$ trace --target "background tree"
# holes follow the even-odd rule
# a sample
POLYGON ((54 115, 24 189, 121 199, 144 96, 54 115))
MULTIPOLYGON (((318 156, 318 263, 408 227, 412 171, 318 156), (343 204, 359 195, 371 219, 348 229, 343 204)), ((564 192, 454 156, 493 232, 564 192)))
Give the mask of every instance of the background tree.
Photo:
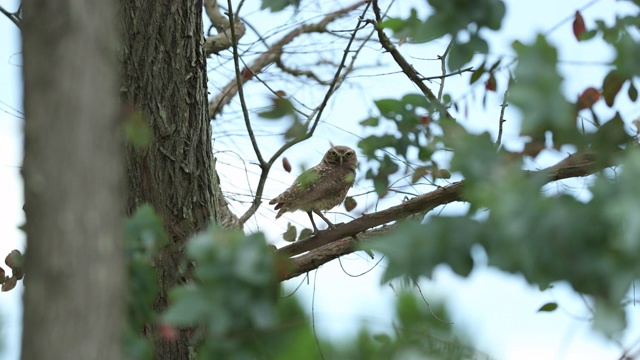
POLYGON ((24 163, 26 230, 29 242, 26 269, 28 276, 24 297, 24 331, 22 353, 23 359, 64 358, 92 358, 115 359, 121 358, 122 329, 124 325, 125 264, 123 256, 122 223, 124 217, 122 137, 119 125, 117 90, 117 47, 115 9, 108 3, 81 4, 75 1, 46 2, 34 1, 24 4, 23 39, 25 138, 24 163))
MULTIPOLYGON (((557 51, 544 34, 531 42, 513 43, 514 58, 491 55, 490 32, 500 30, 507 7, 500 0, 482 2, 429 0, 429 12, 416 1, 416 10, 388 13, 394 2, 362 1, 341 8, 318 4, 316 19, 300 17, 312 6, 303 2, 263 1, 262 8, 274 12, 272 24, 282 23, 284 32, 256 29, 243 15, 250 5, 205 1, 204 8, 216 36, 210 34, 202 41, 200 4, 157 4, 144 1, 122 4, 122 93, 129 142, 129 253, 145 253, 129 269, 134 280, 154 258, 160 288, 149 305, 161 313, 171 303, 171 307, 159 321, 151 316, 139 317, 137 324, 146 323, 146 335, 154 339, 156 358, 185 358, 196 348, 200 357, 253 356, 302 338, 307 345, 310 332, 301 319, 281 315, 275 294, 276 283, 318 268, 322 264, 356 250, 355 235, 367 244, 361 247, 378 250, 388 261, 383 281, 400 277, 416 285, 418 277, 429 277, 438 264, 448 264, 458 275, 468 276, 476 261, 472 248, 482 248, 490 264, 505 271, 521 273, 532 283, 545 287, 563 279, 588 298, 596 328, 613 337, 624 328, 624 304, 630 287, 638 274, 635 258, 638 251, 635 210, 638 196, 632 184, 637 169, 636 139, 630 134, 633 113, 622 112, 614 106, 625 88, 629 101, 637 102, 635 83, 638 75, 633 60, 639 48, 633 29, 638 24, 638 2, 628 2, 628 16, 619 16, 612 25, 602 21, 585 22, 580 10, 571 18, 576 41, 602 41, 616 53, 597 85, 585 87, 575 99, 570 99, 561 90, 557 51), (263 228, 263 199, 270 173, 285 152, 303 141, 314 142, 345 85, 355 84, 355 72, 385 59, 401 70, 393 81, 384 81, 386 87, 404 81, 412 87, 409 93, 365 100, 369 116, 357 120, 366 128, 358 144, 367 191, 351 198, 348 208, 356 207, 355 220, 305 239, 307 232, 288 225, 285 238, 300 240, 273 253, 259 234, 248 235, 212 228, 189 240, 211 222, 233 227, 263 228), (466 110, 473 101, 448 89, 456 76, 477 89, 479 83, 483 102, 498 88, 504 90, 502 110, 491 126, 499 131, 479 135, 462 125, 476 114, 466 110), (207 115, 214 120, 213 136, 225 146, 240 123, 244 140, 234 146, 241 162, 228 163, 221 173, 238 185, 238 174, 228 166, 244 166, 250 193, 234 190, 223 197, 219 189, 210 144, 207 115), (562 190, 551 196, 545 194, 546 182, 595 174, 584 186, 591 194, 590 200, 562 190), (438 55, 435 68, 413 64, 404 52, 425 46, 438 55), (157 253, 131 248, 131 241, 143 242, 145 230, 153 229, 155 248, 166 234, 169 242, 157 253), (572 154, 556 164, 536 171, 523 170, 531 160, 547 154, 572 154), (456 217, 438 217, 428 213, 453 201, 471 205, 456 217), (212 97, 206 107, 204 55, 211 56, 212 97), (506 122, 512 104, 522 112, 522 127, 506 122), (240 210, 237 217, 228 211, 227 204, 240 210), (151 203, 159 217, 142 204, 151 203), (502 135, 505 128, 511 132, 512 139, 502 135)), ((360 347, 353 351, 380 357, 401 356, 407 350, 434 354, 434 347, 417 348, 411 337, 420 331, 407 322, 416 316, 415 297, 401 298, 397 317, 414 332, 374 337, 383 345, 374 346, 368 333, 359 338, 360 347)), ((288 347, 270 357, 295 357, 296 347, 288 347)), ((333 347, 315 339, 319 357, 333 347)), ((131 306, 144 308, 136 295, 131 306)), ((540 309, 548 312, 558 306, 552 303, 540 309)), ((283 167, 290 168, 290 159, 284 158, 283 167)))

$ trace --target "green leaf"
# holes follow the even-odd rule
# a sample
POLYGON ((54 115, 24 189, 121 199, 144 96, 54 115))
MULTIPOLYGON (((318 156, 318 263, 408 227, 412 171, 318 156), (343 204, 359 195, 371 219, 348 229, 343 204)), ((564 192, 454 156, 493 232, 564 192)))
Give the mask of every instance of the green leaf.
POLYGON ((479 80, 479 79, 485 72, 484 63, 483 65, 473 71, 470 78, 470 85, 473 84, 479 80))
POLYGON ((638 92, 632 81, 630 81, 630 85, 628 90, 628 94, 629 98, 632 102, 635 102, 637 100, 638 96, 638 92))
POLYGON ((201 291, 194 287, 179 287, 171 290, 169 297, 173 300, 172 305, 163 316, 164 321, 171 324, 181 326, 187 326, 192 325, 201 320, 203 316, 207 313, 210 306, 209 302, 201 291))
POLYGON ((292 242, 296 240, 297 232, 297 231, 296 227, 291 225, 291 223, 288 223, 287 229, 283 235, 283 240, 287 241, 288 242, 292 242))
POLYGON ((360 125, 365 126, 370 126, 375 127, 379 125, 379 118, 377 117, 370 117, 366 119, 361 121, 360 124, 360 125))
POLYGON ((470 38, 468 42, 464 43, 454 41, 449 55, 448 62, 449 69, 454 70, 460 69, 466 64, 470 62, 475 54, 486 54, 488 51, 488 42, 477 35, 473 34, 470 38))
POLYGON ((142 112, 138 110, 133 112, 125 121, 124 125, 126 137, 133 146, 137 148, 145 147, 149 145, 153 136, 152 131, 142 112))
POLYGON ((313 234, 313 230, 308 228, 305 228, 300 231, 300 236, 299 234, 298 240, 303 240, 308 238, 312 236, 313 234))
POLYGON ((548 302, 540 307, 537 311, 538 312, 551 312, 555 311, 558 307, 558 304, 554 302, 548 302))
POLYGON ((483 236, 482 227, 475 221, 461 217, 439 217, 430 219, 426 225, 412 222, 403 224, 393 234, 387 235, 387 239, 370 243, 362 243, 361 247, 380 252, 386 255, 388 262, 382 281, 386 282, 397 277, 406 276, 417 278, 421 276, 431 277, 433 269, 439 264, 446 263, 457 273, 464 276, 468 275, 472 269, 473 263, 470 254, 470 249, 473 243, 483 236))
POLYGON ((410 105, 410 110, 414 110, 415 108, 432 109, 433 107, 430 101, 422 94, 418 94, 412 93, 414 94, 407 94, 403 96, 401 101, 404 105, 403 109, 407 109, 407 105, 410 105))
POLYGON ((524 45, 517 42, 512 45, 518 56, 518 64, 515 70, 515 76, 516 80, 511 87, 509 96, 510 102, 522 110, 523 116, 522 133, 535 137, 544 137, 545 131, 553 131, 555 140, 559 144, 580 142, 581 134, 577 131, 573 105, 561 93, 563 78, 558 74, 557 67, 558 58, 556 49, 550 44, 543 35, 539 35, 533 45, 524 45))
POLYGON ((388 192, 388 188, 389 184, 388 179, 387 177, 382 177, 378 176, 373 178, 373 182, 374 188, 376 192, 380 198, 385 197, 388 192))
POLYGON ((446 169, 438 169, 437 173, 435 175, 436 178, 446 179, 450 179, 451 177, 451 173, 446 169))
POLYGON ((271 97, 271 105, 264 111, 258 112, 259 116, 266 119, 278 119, 282 118, 286 116, 295 116, 295 109, 292 103, 288 99, 281 97, 271 97))
POLYGON ((608 336, 611 337, 620 333, 624 329, 626 324, 624 308, 621 306, 613 306, 604 302, 596 300, 595 303, 595 313, 593 327, 608 336))
POLYGON ((270 9, 271 12, 278 12, 284 9, 289 5, 293 5, 296 9, 299 8, 300 2, 300 0, 262 0, 261 10, 262 9, 270 9))
POLYGON ((379 111, 380 111, 381 115, 389 119, 395 120, 397 115, 406 111, 404 105, 401 101, 394 99, 382 99, 374 102, 379 111))
POLYGON ((295 120, 287 130, 284 135, 287 140, 304 138, 303 137, 307 135, 307 127, 300 122, 296 120, 295 120))
MULTIPOLYGON (((614 61, 614 64, 622 76, 626 78, 630 78, 636 76, 640 76, 640 68, 637 61, 640 57, 640 43, 626 31, 621 31, 621 34, 617 40, 613 44, 616 50, 617 54, 614 61)), ((639 25, 637 19, 635 24, 631 25, 637 31, 639 25)))
POLYGON ((426 167, 422 166, 417 168, 416 168, 412 176, 412 183, 414 184, 419 181, 422 177, 426 176, 429 171, 431 171, 431 169, 430 167, 426 167))
POLYGON ((616 97, 623 85, 626 80, 619 70, 613 69, 604 78, 602 87, 603 89, 603 96, 607 105, 610 107, 612 107, 616 97))
POLYGON ((375 151, 387 147, 394 147, 397 143, 397 139, 392 135, 384 135, 380 136, 372 135, 365 138, 358 142, 358 146, 366 156, 370 159, 375 158, 375 151))

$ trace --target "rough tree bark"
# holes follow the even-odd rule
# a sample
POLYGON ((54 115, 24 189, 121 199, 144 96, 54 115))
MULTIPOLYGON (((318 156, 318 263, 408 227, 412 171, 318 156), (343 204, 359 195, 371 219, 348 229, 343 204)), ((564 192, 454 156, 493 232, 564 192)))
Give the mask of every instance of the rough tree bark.
POLYGON ((25 137, 24 174, 28 248, 26 258, 26 284, 24 298, 24 330, 22 340, 22 359, 122 359, 121 345, 124 322, 124 262, 122 242, 122 223, 124 216, 124 170, 118 100, 117 49, 115 10, 110 2, 55 1, 36 0, 24 2, 23 38, 25 137))
MULTIPOLYGON (((159 274, 160 293, 153 306, 159 313, 168 306, 167 292, 189 276, 184 271, 183 249, 189 236, 203 229, 213 221, 222 223, 220 208, 222 200, 216 191, 210 126, 207 109, 206 66, 203 48, 202 1, 174 1, 122 0, 121 5, 121 19, 123 28, 122 71, 122 98, 125 105, 140 112, 152 130, 152 140, 148 147, 137 149, 131 146, 127 148, 128 191, 128 213, 133 212, 140 204, 151 203, 162 218, 172 243, 161 251, 156 263, 159 274)), ((149 325, 145 331, 155 342, 155 359, 189 359, 189 333, 181 330, 176 341, 164 341, 155 327, 149 325)))

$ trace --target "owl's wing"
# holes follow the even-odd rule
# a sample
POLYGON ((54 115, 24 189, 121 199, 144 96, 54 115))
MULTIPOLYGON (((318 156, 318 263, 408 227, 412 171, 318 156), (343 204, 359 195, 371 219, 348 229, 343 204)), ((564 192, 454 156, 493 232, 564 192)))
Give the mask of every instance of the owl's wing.
POLYGON ((314 180, 314 175, 307 175, 307 178, 300 177, 300 186, 298 190, 301 198, 300 202, 307 203, 314 202, 328 198, 334 197, 345 190, 345 187, 350 188, 354 183, 347 184, 345 178, 351 174, 354 181, 356 172, 348 168, 322 168, 317 171, 314 180))
POLYGON ((277 204, 275 209, 279 209, 286 203, 297 203, 303 200, 305 202, 314 200, 307 196, 307 193, 312 192, 317 186, 321 179, 322 172, 314 167, 304 171, 301 175, 297 177, 293 184, 289 188, 269 202, 270 205, 277 204))

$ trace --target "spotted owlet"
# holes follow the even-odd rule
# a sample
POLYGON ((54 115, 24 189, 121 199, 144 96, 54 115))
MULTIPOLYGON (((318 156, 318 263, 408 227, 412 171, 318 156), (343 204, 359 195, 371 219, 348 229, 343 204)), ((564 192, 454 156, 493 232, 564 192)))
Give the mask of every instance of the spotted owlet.
POLYGON ((286 212, 293 212, 299 209, 307 212, 313 226, 314 234, 318 235, 318 230, 312 216, 312 212, 323 218, 331 227, 332 225, 319 211, 328 210, 340 204, 344 199, 348 191, 354 184, 357 165, 355 151, 347 146, 333 146, 327 152, 319 164, 303 172, 288 189, 268 203, 275 206, 275 210, 279 210, 277 214, 276 219, 286 212))

